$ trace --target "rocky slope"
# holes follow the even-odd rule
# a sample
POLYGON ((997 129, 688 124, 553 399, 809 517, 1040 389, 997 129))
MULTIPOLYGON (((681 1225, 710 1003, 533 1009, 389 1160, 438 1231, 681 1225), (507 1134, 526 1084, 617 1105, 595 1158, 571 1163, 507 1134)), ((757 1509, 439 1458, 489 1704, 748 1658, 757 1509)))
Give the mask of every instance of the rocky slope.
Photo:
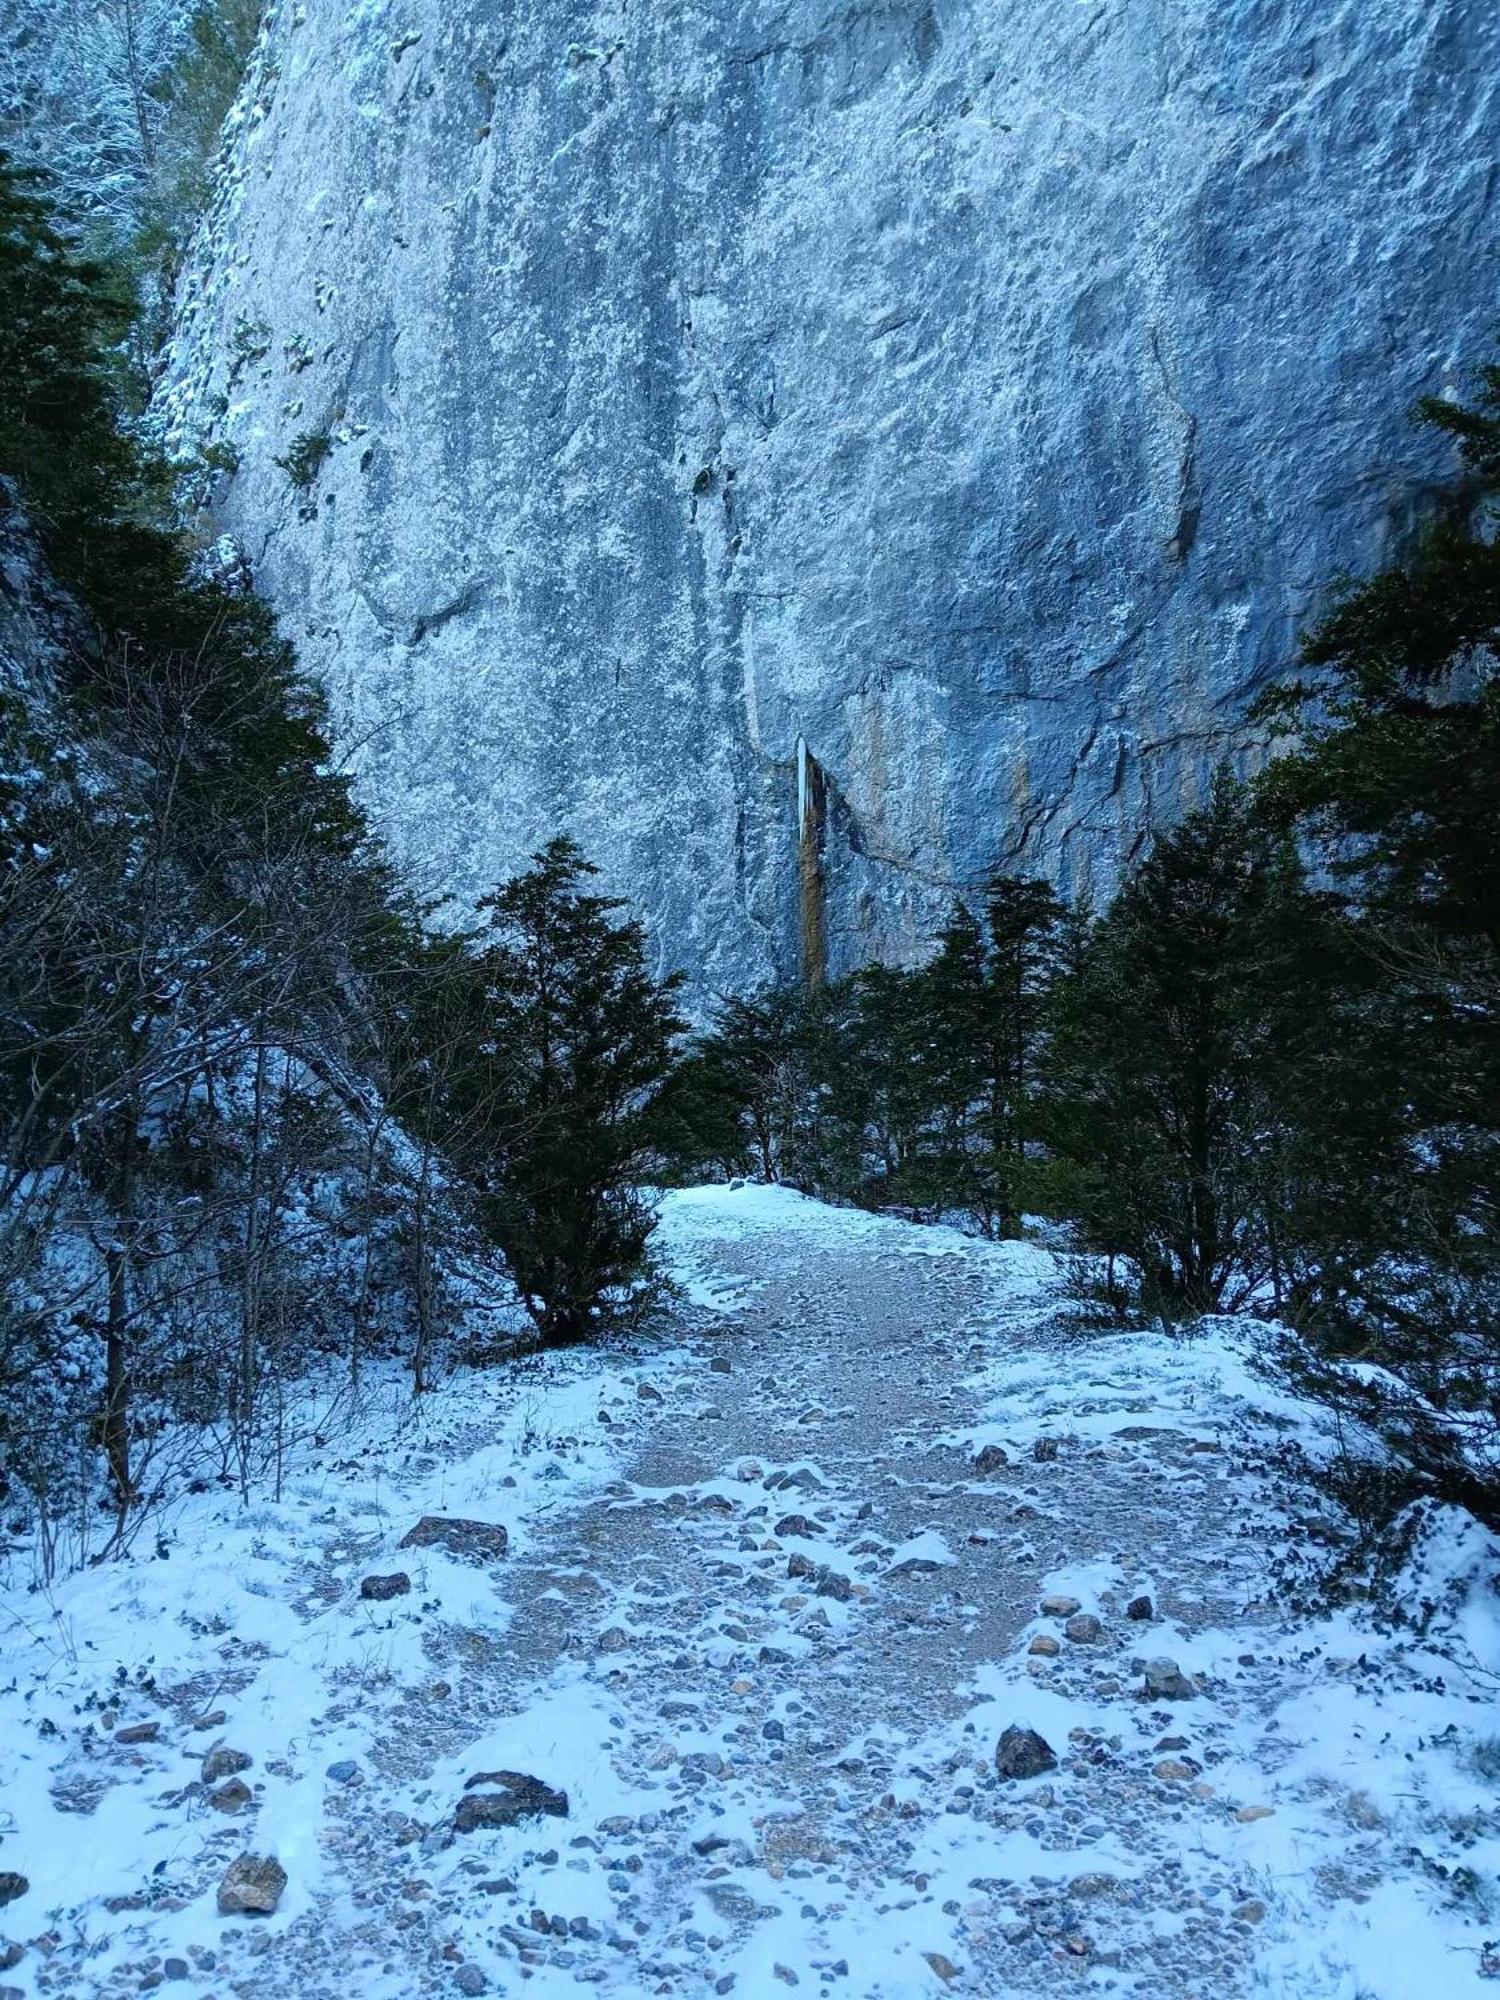
POLYGON ((561 823, 574 831, 707 992, 827 953, 832 967, 916 951, 951 889, 1001 860, 1102 884, 1155 820, 1181 810, 1225 748, 1256 756, 1238 723, 1247 694, 1282 667, 1333 573, 1370 564, 1419 509, 1434 466, 1402 412, 1487 351, 1495 308, 1500 29, 1486 0, 702 0, 307 0, 275 10, 240 115, 223 189, 183 288, 167 406, 183 443, 228 446, 204 489, 334 696, 342 740, 399 854, 427 883, 471 897, 561 823))

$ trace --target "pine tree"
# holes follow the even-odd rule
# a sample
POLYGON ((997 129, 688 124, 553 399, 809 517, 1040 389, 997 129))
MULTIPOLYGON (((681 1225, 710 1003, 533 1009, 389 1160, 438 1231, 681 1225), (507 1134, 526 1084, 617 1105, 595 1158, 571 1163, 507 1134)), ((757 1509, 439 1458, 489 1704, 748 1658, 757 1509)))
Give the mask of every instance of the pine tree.
POLYGON ((620 918, 620 902, 592 893, 584 885, 596 872, 567 838, 558 838, 535 857, 533 865, 479 905, 487 923, 476 956, 490 1026, 480 1052, 492 1065, 486 1085, 492 1104, 475 1137, 488 1152, 480 1167, 485 1212, 529 1312, 546 1342, 571 1342, 603 1330, 627 1309, 629 1290, 643 1272, 654 1218, 637 1185, 650 1142, 649 1107, 669 1071, 683 1026, 672 1004, 679 978, 655 979, 647 968, 645 935, 637 922, 620 918))
POLYGON ((1327 1268, 1338 1276, 1309 1299, 1313 1319, 1337 1342, 1383 1364, 1365 1402, 1439 1482, 1475 1493, 1473 1466, 1486 1451, 1500 1489, 1500 868, 1500 364, 1482 368, 1468 403, 1426 399, 1416 416, 1457 441, 1460 465, 1438 513, 1401 560, 1364 582, 1345 584, 1330 613, 1305 641, 1303 679, 1261 703, 1261 715, 1298 730, 1295 747, 1271 766, 1260 787, 1265 809, 1315 848, 1342 897, 1365 991, 1354 1038, 1329 1051, 1331 1065, 1350 1074, 1344 1092, 1355 1131, 1368 1124, 1369 1078, 1398 1076, 1396 1128, 1383 1147, 1370 1143, 1358 1169, 1323 1191, 1318 1222, 1326 1241, 1345 1246, 1327 1268))
POLYGON ((1331 1033, 1328 990, 1321 965, 1327 912, 1304 885, 1293 849, 1258 825, 1244 791, 1221 772, 1205 806, 1159 840, 1082 946, 1078 963, 1058 992, 1056 1142, 1074 1164, 1087 1240, 1095 1249, 1132 1260, 1145 1302, 1171 1315, 1212 1312, 1230 1297, 1242 1302, 1271 1281, 1279 1255, 1277 1220, 1286 1211, 1293 1106, 1302 1080, 1317 1066, 1331 1033))

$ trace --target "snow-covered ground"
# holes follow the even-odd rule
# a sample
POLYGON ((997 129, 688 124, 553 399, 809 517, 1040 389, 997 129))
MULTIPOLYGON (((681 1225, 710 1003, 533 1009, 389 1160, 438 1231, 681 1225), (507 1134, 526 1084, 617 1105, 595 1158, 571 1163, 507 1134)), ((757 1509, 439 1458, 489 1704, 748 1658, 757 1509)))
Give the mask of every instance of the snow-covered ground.
POLYGON ((1337 1524, 1286 1453, 1336 1450, 1323 1415, 1263 1382, 1249 1366, 1259 1328, 1221 1321, 1188 1338, 1078 1333, 1047 1253, 829 1209, 785 1192, 743 1187, 669 1196, 661 1239, 687 1299, 669 1339, 450 1378, 412 1414, 401 1377, 375 1378, 359 1419, 320 1444, 311 1416, 276 1503, 188 1496, 124 1559, 37 1590, 21 1550, 0 1601, 0 1901, 12 1870, 30 1885, 0 1910, 1 1988, 22 1994, 405 1995, 499 1991, 866 1996, 1098 1992, 1387 2000, 1485 1990, 1500 1868, 1497 1547, 1457 1512, 1425 1515, 1392 1594, 1375 1601, 1320 1591, 1337 1524), (518 1770, 567 1795, 567 1814, 456 1833, 453 1814, 471 1776, 518 1770), (221 1916, 219 1881, 244 1852, 277 1860, 287 1880, 273 1916, 221 1916), (509 1553, 473 1560, 399 1542, 423 1515, 504 1525, 509 1553), (996 1742, 1011 1724, 1039 1731, 1057 1762, 1032 1779, 997 1774, 996 1742), (365 1599, 362 1580, 401 1573, 409 1591, 365 1599), (204 1781, 215 1749, 250 1761, 204 1781))

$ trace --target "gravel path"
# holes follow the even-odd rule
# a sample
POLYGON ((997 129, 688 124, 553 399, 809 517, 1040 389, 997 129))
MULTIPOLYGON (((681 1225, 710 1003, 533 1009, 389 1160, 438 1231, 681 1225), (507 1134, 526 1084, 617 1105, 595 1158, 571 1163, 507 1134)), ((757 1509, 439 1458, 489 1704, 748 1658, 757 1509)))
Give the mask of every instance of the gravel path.
POLYGON ((913 1255, 912 1232, 881 1224, 830 1231, 812 1227, 695 1239, 691 1254, 737 1300, 731 1312, 698 1311, 677 1366, 617 1418, 638 1430, 628 1478, 561 1520, 505 1577, 517 1616, 504 1644, 442 1625, 427 1640, 437 1690, 411 1689, 379 1737, 367 1783, 337 1799, 333 1839, 364 1911, 353 1926, 305 1920, 266 1949, 256 1990, 342 1996, 353 1971, 366 1991, 477 1990, 531 1976, 538 1991, 769 1993, 800 1984, 821 1992, 1054 1991, 1096 1981, 1181 1996, 1236 1992, 1258 1913, 1221 1869, 1205 1884, 1182 1861, 1203 1734, 1180 1741, 1182 1779, 1158 1780, 1145 1750, 1174 1726, 1144 1705, 1130 1745, 1110 1728, 1053 1744, 1064 1768, 1045 1785, 1001 1783, 992 1756, 1008 1712, 975 1703, 986 1668, 1024 1651, 1047 1574, 1110 1572, 1130 1585, 1100 1599, 1101 1638, 1070 1642, 1031 1668, 1053 1702, 1128 1697, 1131 1657, 1168 1648, 1118 1615, 1147 1582, 1171 1631, 1218 1618, 1234 1578, 1223 1557, 1222 1457, 1148 1421, 1122 1447, 1085 1447, 1064 1435, 977 1478, 969 1453, 947 1439, 976 1416, 970 1376, 1022 1342, 1040 1360, 1057 1336, 1031 1251, 913 1255), (592 1824, 545 1819, 509 1835, 446 1839, 451 1794, 433 1773, 485 1763, 472 1744, 547 1685, 591 1689, 609 1708, 600 1745, 635 1807, 592 1824), (1143 1880, 1142 1846, 1162 1857, 1143 1880))
MULTIPOLYGON (((738 1223, 726 1198, 674 1212, 667 1243, 694 1296, 670 1349, 646 1351, 596 1417, 629 1443, 622 1477, 555 1516, 476 1588, 503 1588, 509 1624, 461 1614, 446 1579, 382 1535, 341 1533, 308 1572, 308 1606, 348 1593, 351 1570, 411 1567, 413 1593, 371 1613, 414 1624, 421 1672, 350 1678, 317 1727, 365 1716, 370 1753, 326 1787, 322 1886, 301 1914, 223 1927, 184 1961, 144 1953, 98 1987, 42 1981, 42 1991, 126 1993, 162 1982, 202 1995, 397 1996, 484 1992, 773 1995, 792 1986, 830 1997, 1136 1991, 1178 2000, 1293 1990, 1264 1977, 1256 1956, 1285 1915, 1259 1866, 1263 1789, 1285 1755, 1272 1718, 1286 1679, 1285 1637, 1263 1604, 1268 1523, 1211 1407, 1189 1423, 1138 1378, 1126 1350, 1069 1333, 1047 1260, 1029 1246, 963 1247, 948 1235, 788 1205, 757 1227, 738 1223), (500 1830, 452 1831, 467 1777, 504 1767, 569 1791, 569 1812, 500 1830), (1057 1762, 1029 1780, 997 1774, 996 1741, 1012 1723, 1039 1729, 1057 1762), (1217 1674, 1143 1693, 1148 1662, 1191 1658, 1203 1634, 1217 1636, 1217 1674)), ((1381 1825, 1338 1798, 1340 1864, 1303 1885, 1310 1907, 1363 1898, 1384 1864, 1381 1825)), ((251 1830, 237 1826, 211 1841, 199 1873, 212 1881, 251 1830)))

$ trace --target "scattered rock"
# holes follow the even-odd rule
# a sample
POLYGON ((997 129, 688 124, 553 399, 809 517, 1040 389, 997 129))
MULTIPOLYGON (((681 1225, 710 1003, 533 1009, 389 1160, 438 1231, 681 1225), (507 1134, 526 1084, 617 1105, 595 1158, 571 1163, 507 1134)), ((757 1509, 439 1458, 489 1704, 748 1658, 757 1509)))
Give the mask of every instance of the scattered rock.
POLYGON ((1066 1637, 1072 1642, 1078 1644, 1094 1644, 1099 1642, 1103 1635, 1103 1628, 1099 1619, 1091 1613, 1079 1612, 1068 1618, 1064 1629, 1066 1637))
POLYGON ((229 1780, 210 1793, 209 1804, 213 1809, 228 1814, 237 1813, 251 1803, 253 1795, 248 1785, 241 1779, 236 1777, 229 1780))
POLYGON ((362 1600, 385 1601, 410 1593, 411 1581, 406 1573, 398 1572, 387 1575, 369 1575, 362 1580, 359 1593, 362 1600))
POLYGON ((1034 1637, 1029 1648, 1030 1654, 1041 1657, 1050 1658, 1058 1656, 1061 1651, 1060 1641, 1050 1635, 1040 1634, 1034 1637))
POLYGON ((465 1797, 459 1801, 454 1818, 455 1831, 465 1833, 480 1829, 510 1827, 527 1818, 546 1815, 566 1817, 570 1808, 567 1795, 532 1776, 508 1771, 475 1774, 466 1782, 465 1797), (494 1790, 477 1790, 481 1787, 498 1787, 494 1790))
POLYGON ((792 1513, 782 1517, 776 1524, 773 1532, 779 1537, 811 1538, 818 1535, 822 1532, 819 1526, 804 1515, 792 1513))
POLYGON ((1274 1809, 1260 1804, 1239 1808, 1235 1815, 1237 1821, 1243 1824, 1254 1823, 1273 1816, 1274 1809))
POLYGON ((160 1729, 160 1721, 151 1720, 116 1730, 113 1740, 116 1744, 127 1746, 154 1743, 159 1739, 160 1729))
POLYGON ((1051 1747, 1038 1732, 1020 1725, 1012 1725, 1005 1730, 999 1740, 995 1755, 997 1773, 1002 1779, 1020 1780, 1039 1776, 1057 1767, 1057 1758, 1051 1747))
POLYGON ((421 1518, 400 1544, 400 1548, 422 1548, 435 1547, 455 1557, 481 1564, 505 1556, 508 1550, 508 1532, 502 1525, 458 1518, 427 1516, 421 1518))
POLYGON ((978 1477, 987 1477, 1010 1464, 1009 1456, 999 1444, 991 1444, 984 1447, 976 1456, 973 1462, 973 1469, 978 1477))
POLYGON ((1152 1622, 1155 1617, 1155 1610, 1151 1596, 1142 1594, 1132 1599, 1126 1608, 1125 1615, 1127 1619, 1136 1622, 1152 1622))
POLYGON ((4 1907, 26 1894, 30 1886, 28 1878, 18 1872, 7 1870, 0 1872, 0 1907, 4 1907))
POLYGON ((710 1362, 711 1371, 718 1374, 727 1375, 732 1374, 732 1364, 727 1356, 714 1356, 710 1362))
POLYGON ((1201 1692, 1196 1683, 1184 1675, 1172 1659, 1163 1657, 1149 1661, 1144 1670, 1143 1693, 1148 1700, 1169 1702, 1194 1698, 1201 1692))
POLYGON ((200 1775, 206 1785, 213 1785, 221 1780, 235 1775, 251 1767, 253 1760, 247 1753, 224 1746, 214 1746, 203 1758, 200 1775))
POLYGON ((1054 1462, 1059 1456, 1059 1443, 1057 1439, 1044 1437, 1036 1439, 1032 1448, 1032 1457, 1036 1462, 1054 1462))
POLYGON ((1040 1609, 1041 1615, 1045 1617, 1064 1619, 1070 1618, 1081 1609, 1079 1600, 1072 1596, 1052 1594, 1042 1598, 1040 1609))
POLYGON ((275 1911, 287 1884, 287 1874, 276 1859, 246 1853, 237 1858, 229 1867, 220 1883, 217 1900, 219 1912, 224 1915, 269 1915, 275 1911))
POLYGON ((852 1581, 840 1572, 827 1568, 818 1572, 815 1588, 817 1596, 843 1602, 851 1601, 855 1593, 852 1581))

